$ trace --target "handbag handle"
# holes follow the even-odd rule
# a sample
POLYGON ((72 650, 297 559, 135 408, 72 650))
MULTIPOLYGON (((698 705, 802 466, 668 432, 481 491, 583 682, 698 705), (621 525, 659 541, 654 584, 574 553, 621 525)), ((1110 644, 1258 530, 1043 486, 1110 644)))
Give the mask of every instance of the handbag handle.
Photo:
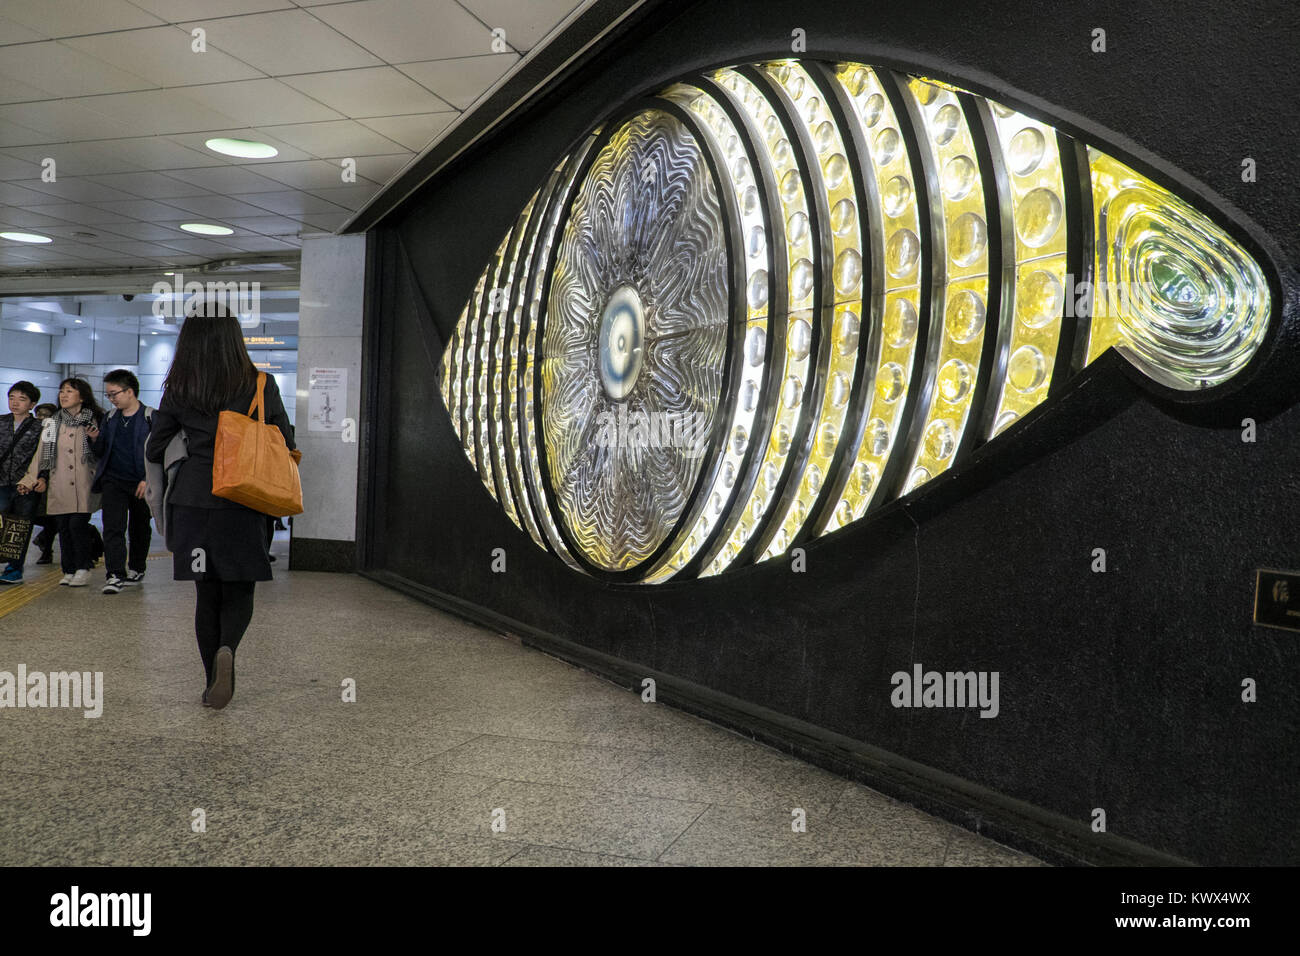
POLYGON ((247 414, 255 420, 265 424, 264 397, 264 387, 266 379, 266 373, 258 371, 258 375, 256 395, 249 409, 247 414), (258 414, 254 415, 255 409, 258 414))

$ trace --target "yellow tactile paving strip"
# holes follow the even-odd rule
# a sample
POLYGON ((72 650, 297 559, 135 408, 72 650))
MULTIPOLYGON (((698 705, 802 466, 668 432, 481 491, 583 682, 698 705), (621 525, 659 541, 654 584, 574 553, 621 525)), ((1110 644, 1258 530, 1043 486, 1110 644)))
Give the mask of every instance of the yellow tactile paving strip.
MULTIPOLYGON (((26 571, 24 584, 18 585, 0 585, 0 619, 30 603, 42 595, 56 589, 62 576, 62 571, 57 564, 36 572, 26 571)), ((148 560, 152 561, 171 558, 170 552, 156 552, 149 555, 148 560)), ((101 578, 94 586, 102 589, 103 582, 101 578)))

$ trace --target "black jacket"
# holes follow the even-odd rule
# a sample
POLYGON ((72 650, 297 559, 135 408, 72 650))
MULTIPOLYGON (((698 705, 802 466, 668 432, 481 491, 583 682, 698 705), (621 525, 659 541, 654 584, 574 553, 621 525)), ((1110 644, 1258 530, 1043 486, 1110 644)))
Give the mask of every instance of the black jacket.
POLYGON ((38 445, 43 423, 33 415, 28 415, 17 436, 13 428, 14 416, 11 412, 0 416, 0 485, 14 485, 23 477, 29 466, 38 445))
MULTIPOLYGON (((188 457, 180 467, 168 503, 211 509, 236 509, 244 506, 211 494, 214 446, 219 414, 205 414, 175 403, 166 391, 154 416, 145 455, 148 461, 162 462, 170 439, 182 428, 186 431, 188 457)), ((292 431, 275 379, 267 374, 264 397, 265 421, 280 428, 289 449, 295 448, 292 431)), ((226 405, 224 409, 246 414, 255 397, 255 388, 226 405)))

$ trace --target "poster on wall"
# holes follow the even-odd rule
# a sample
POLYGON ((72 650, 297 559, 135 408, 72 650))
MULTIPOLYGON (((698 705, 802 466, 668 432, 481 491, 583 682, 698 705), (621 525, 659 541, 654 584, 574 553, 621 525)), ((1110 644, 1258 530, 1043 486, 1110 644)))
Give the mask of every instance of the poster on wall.
POLYGON ((347 368, 312 368, 309 381, 309 432, 332 432, 341 431, 345 413, 348 372, 347 368))

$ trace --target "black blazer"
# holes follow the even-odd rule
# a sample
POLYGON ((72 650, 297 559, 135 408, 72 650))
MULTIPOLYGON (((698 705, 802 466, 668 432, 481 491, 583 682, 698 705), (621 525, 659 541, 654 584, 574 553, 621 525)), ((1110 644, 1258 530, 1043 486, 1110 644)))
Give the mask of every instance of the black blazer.
MULTIPOLYGON (((170 439, 182 428, 186 431, 188 457, 180 466, 168 500, 170 504, 213 509, 236 509, 244 506, 211 494, 215 435, 218 427, 218 414, 205 414, 172 401, 170 392, 165 392, 155 413, 145 454, 148 461, 162 462, 170 439)), ((295 448, 292 431, 275 379, 267 374, 264 396, 265 421, 280 428, 289 449, 295 448)), ((223 408, 246 414, 255 397, 255 387, 223 408)))

